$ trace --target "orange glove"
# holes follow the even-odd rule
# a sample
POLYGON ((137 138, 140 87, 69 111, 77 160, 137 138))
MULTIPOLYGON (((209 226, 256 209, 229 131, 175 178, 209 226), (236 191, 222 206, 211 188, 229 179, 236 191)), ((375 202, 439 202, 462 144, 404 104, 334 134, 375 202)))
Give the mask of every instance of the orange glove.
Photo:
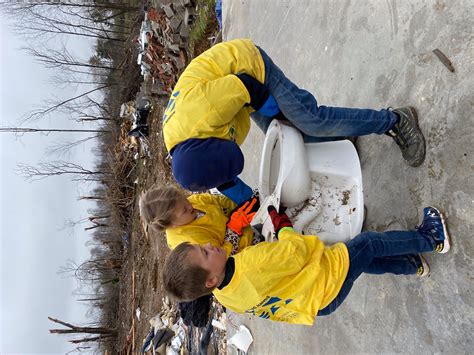
POLYGON ((240 236, 243 234, 242 229, 249 225, 253 218, 256 212, 252 212, 252 208, 256 203, 258 199, 254 198, 253 199, 244 203, 244 205, 239 208, 232 213, 229 220, 227 224, 227 228, 229 228, 240 236))

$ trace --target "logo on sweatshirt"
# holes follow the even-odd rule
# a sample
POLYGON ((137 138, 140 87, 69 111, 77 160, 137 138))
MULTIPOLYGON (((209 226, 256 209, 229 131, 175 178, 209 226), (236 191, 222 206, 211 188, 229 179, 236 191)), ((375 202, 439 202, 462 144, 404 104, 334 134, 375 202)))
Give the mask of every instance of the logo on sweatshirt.
POLYGON ((273 296, 267 296, 264 300, 255 306, 245 312, 259 317, 264 319, 268 319, 272 318, 279 317, 279 316, 275 314, 279 311, 282 306, 285 306, 293 301, 293 299, 288 299, 284 300, 278 297, 273 296))
POLYGON ((175 112, 176 100, 180 93, 180 90, 179 90, 172 94, 167 106, 166 107, 163 116, 163 125, 166 124, 169 119, 173 116, 175 112))
POLYGON ((234 126, 233 125, 229 128, 228 133, 232 141, 235 141, 236 130, 234 126))

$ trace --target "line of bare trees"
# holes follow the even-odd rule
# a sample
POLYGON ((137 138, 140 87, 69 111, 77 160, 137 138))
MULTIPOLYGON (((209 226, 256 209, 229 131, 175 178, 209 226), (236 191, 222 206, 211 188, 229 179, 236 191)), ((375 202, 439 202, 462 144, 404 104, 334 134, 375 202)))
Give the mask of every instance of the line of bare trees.
POLYGON ((87 325, 78 325, 51 317, 47 319, 63 328, 50 329, 50 333, 68 335, 71 343, 77 346, 73 351, 79 351, 92 348, 114 350, 114 342, 118 333, 117 318, 122 256, 127 246, 127 233, 129 216, 133 213, 134 189, 130 173, 133 169, 133 160, 123 156, 117 156, 115 147, 120 133, 119 109, 122 102, 130 100, 140 76, 138 68, 135 63, 132 37, 137 34, 140 21, 140 7, 131 3, 111 0, 90 1, 38 0, 30 2, 0 2, 0 13, 12 21, 16 33, 22 36, 29 44, 23 49, 38 62, 51 71, 51 84, 58 88, 75 88, 78 93, 71 97, 46 97, 39 108, 25 114, 16 127, 0 127, 0 133, 22 135, 26 134, 59 135, 63 133, 73 133, 81 136, 76 141, 60 143, 50 149, 49 154, 59 154, 91 140, 97 142, 94 150, 95 166, 88 169, 79 163, 61 159, 40 162, 36 165, 20 164, 17 168, 18 174, 31 181, 60 176, 91 185, 91 191, 77 198, 95 206, 87 211, 90 216, 66 223, 65 228, 84 224, 84 230, 91 231, 91 237, 87 244, 90 249, 90 259, 77 266, 72 260, 59 270, 60 274, 72 276, 77 280, 79 300, 90 305, 89 315, 93 320, 87 325), (59 112, 72 121, 82 123, 85 128, 75 129, 33 127, 32 122, 41 125, 45 118, 57 119, 59 112), (86 38, 94 41, 95 53, 87 59, 71 51, 69 44, 77 38, 86 38))

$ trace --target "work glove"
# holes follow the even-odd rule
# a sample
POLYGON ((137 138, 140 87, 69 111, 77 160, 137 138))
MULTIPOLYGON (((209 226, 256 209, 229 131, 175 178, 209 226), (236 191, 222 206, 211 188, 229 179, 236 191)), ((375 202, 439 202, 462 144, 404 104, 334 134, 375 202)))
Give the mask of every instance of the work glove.
POLYGON ((243 228, 244 228, 250 224, 252 220, 256 213, 253 210, 254 205, 257 203, 257 198, 253 197, 252 199, 247 201, 240 207, 235 210, 231 215, 227 224, 227 228, 229 228, 237 234, 241 236, 243 232, 243 228))
POLYGON ((279 231, 283 228, 288 227, 293 227, 292 223, 287 215, 282 210, 279 214, 274 206, 270 205, 267 209, 269 215, 273 224, 275 232, 275 236, 279 237, 278 236, 279 231))

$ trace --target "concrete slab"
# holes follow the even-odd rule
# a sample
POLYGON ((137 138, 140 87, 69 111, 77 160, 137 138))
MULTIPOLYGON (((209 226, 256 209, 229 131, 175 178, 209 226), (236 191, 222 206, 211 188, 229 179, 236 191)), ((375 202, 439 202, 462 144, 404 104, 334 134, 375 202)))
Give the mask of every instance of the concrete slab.
MULTIPOLYGON (((346 301, 332 316, 317 319, 313 327, 284 325, 230 313, 231 323, 248 325, 255 340, 249 351, 257 354, 358 353, 439 353, 464 354, 473 352, 474 312, 473 280, 474 168, 473 71, 474 53, 473 34, 474 2, 470 0, 454 2, 439 1, 376 1, 242 0, 223 2, 224 39, 250 37, 266 51, 294 82, 312 92, 321 105, 380 108, 390 106, 414 105, 418 110, 422 129, 427 139, 428 148, 426 162, 420 168, 410 168, 405 164, 397 147, 388 137, 375 135, 359 138, 358 145, 362 165, 368 214, 365 229, 412 228, 418 223, 423 206, 434 204, 446 212, 454 246, 448 255, 427 255, 433 272, 429 279, 421 280, 414 277, 362 276, 346 301), (435 47, 441 50, 451 59, 456 71, 452 74, 431 52, 435 47)), ((246 157, 246 164, 243 177, 256 187, 263 134, 255 126, 243 147, 246 157)))

